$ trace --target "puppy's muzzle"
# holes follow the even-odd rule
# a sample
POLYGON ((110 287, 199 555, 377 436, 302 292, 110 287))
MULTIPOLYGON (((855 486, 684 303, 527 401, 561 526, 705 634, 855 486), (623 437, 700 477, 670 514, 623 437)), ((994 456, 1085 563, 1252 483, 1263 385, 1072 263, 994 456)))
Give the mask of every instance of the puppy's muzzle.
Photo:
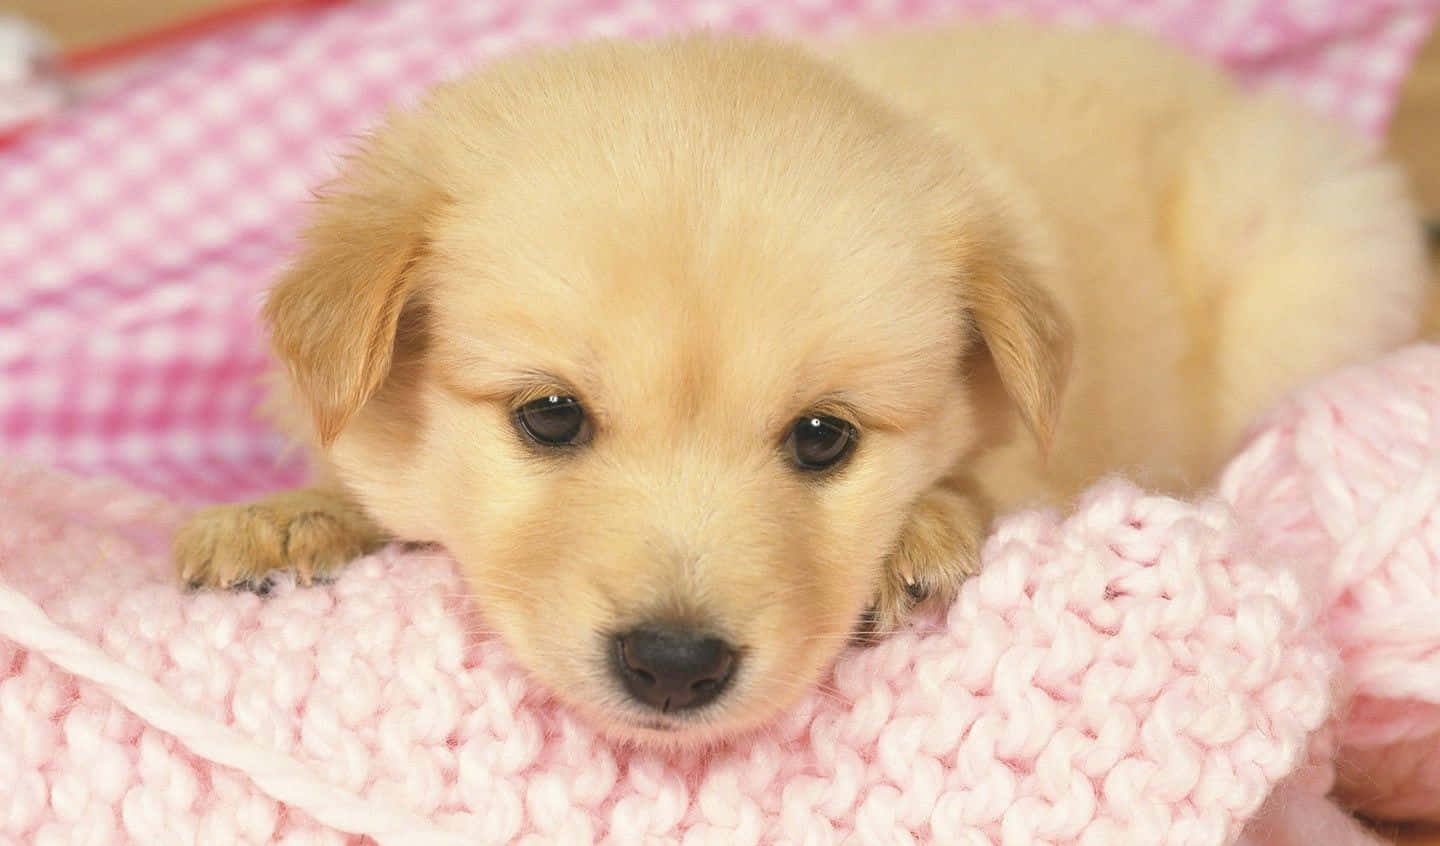
POLYGON ((734 674, 739 657, 735 648, 723 639, 694 630, 672 627, 640 627, 614 637, 612 669, 633 699, 662 713, 671 713, 700 707, 715 700, 724 692, 734 674))

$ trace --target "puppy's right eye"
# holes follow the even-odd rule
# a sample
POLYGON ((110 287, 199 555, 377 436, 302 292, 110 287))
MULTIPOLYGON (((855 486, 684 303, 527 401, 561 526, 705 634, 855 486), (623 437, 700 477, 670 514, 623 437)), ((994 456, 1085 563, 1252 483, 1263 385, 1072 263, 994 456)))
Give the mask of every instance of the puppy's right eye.
POLYGON ((827 470, 841 463, 853 452, 857 439, 857 432, 851 424, 844 420, 829 416, 808 416, 795 421, 786 440, 786 450, 799 468, 809 471, 827 470))
POLYGON ((590 427, 588 418, 578 400, 571 396, 551 395, 525 404, 516 409, 515 418, 517 425, 526 436, 536 443, 547 446, 578 446, 589 439, 590 427))

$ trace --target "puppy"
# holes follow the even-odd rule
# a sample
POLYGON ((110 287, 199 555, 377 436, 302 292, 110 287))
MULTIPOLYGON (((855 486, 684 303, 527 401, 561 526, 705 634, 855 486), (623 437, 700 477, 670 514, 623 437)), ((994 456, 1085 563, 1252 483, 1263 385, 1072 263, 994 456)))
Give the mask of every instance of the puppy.
POLYGON ((1423 308, 1423 245, 1399 174, 1342 133, 1286 105, 1244 95, 1213 70, 1135 36, 1000 25, 811 47, 699 35, 643 44, 592 44, 505 60, 437 90, 420 109, 392 116, 367 140, 320 202, 300 256, 275 287, 264 310, 286 378, 277 404, 292 410, 319 463, 314 487, 200 513, 175 541, 179 577, 194 586, 255 586, 276 569, 318 578, 391 538, 440 542, 456 557, 487 620, 539 682, 617 737, 654 744, 699 745, 758 726, 815 683, 858 627, 889 633, 921 605, 943 606, 978 565, 978 549, 992 514, 1027 505, 1060 502, 1107 472, 1125 473, 1158 490, 1183 494, 1206 484, 1256 414, 1297 382, 1409 340, 1423 308))

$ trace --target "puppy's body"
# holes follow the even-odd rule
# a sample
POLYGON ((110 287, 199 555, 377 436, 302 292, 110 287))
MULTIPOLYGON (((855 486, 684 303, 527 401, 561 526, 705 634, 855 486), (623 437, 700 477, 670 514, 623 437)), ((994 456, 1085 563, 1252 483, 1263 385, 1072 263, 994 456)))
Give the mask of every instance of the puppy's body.
POLYGON ((1296 382, 1403 342, 1415 331, 1425 286, 1420 237, 1398 175, 1340 133, 1290 108, 1241 96, 1220 75, 1136 37, 1001 26, 825 46, 823 64, 785 46, 694 38, 652 46, 591 46, 503 63, 437 92, 423 110, 391 119, 353 163, 319 212, 306 250, 266 307, 290 379, 283 403, 299 407, 329 483, 309 496, 204 513, 176 542, 181 575, 200 584, 232 585, 284 566, 323 571, 381 535, 444 542, 458 558, 491 621, 540 680, 623 736, 668 742, 703 740, 760 722, 814 681, 867 609, 888 629, 921 597, 946 601, 973 567, 986 520, 994 511, 1062 499, 1109 471, 1179 494, 1206 483, 1253 416, 1296 382), (544 446, 518 421, 546 398, 584 411, 574 443, 544 446), (658 637, 671 661, 684 637, 693 684, 671 698, 636 645, 658 637), (824 468, 806 465, 799 444, 810 424, 856 435, 850 449, 824 468), (376 525, 357 527, 355 502, 376 525))
POLYGON ((1164 491, 1183 494, 1207 483, 1245 426, 1282 392, 1341 363, 1371 356, 1411 336, 1423 302, 1424 257, 1402 177, 1338 129, 1282 101, 1241 96, 1225 76, 1130 33, 1098 33, 1084 36, 1020 26, 972 29, 857 43, 838 50, 838 59, 862 81, 947 132, 976 144, 1011 173, 1049 238, 1053 270, 1044 281, 1074 329, 1075 351, 1062 419, 1048 463, 1024 437, 980 456, 975 474, 1001 508, 1069 496, 1107 472, 1124 472, 1164 491))

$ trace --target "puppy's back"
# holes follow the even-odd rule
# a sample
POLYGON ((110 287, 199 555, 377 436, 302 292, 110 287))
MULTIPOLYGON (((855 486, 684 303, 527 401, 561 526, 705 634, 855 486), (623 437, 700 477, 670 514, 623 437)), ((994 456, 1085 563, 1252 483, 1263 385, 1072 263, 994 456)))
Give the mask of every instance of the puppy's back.
POLYGON ((1075 326, 1075 363, 1055 452, 1047 463, 1021 438, 981 459, 980 475, 992 480, 993 494, 1004 504, 1068 495, 1105 472, 1125 471, 1163 490, 1184 491, 1206 482, 1254 416, 1294 385, 1345 363, 1370 357, 1414 337, 1426 287, 1423 246, 1402 176, 1347 132, 1287 103, 1244 93, 1220 71, 1141 35, 1120 31, 1077 32, 1006 22, 830 45, 826 51, 863 84, 1008 168, 1018 190, 1014 202, 1030 205, 1051 238, 1057 261, 1048 286, 1075 326))

